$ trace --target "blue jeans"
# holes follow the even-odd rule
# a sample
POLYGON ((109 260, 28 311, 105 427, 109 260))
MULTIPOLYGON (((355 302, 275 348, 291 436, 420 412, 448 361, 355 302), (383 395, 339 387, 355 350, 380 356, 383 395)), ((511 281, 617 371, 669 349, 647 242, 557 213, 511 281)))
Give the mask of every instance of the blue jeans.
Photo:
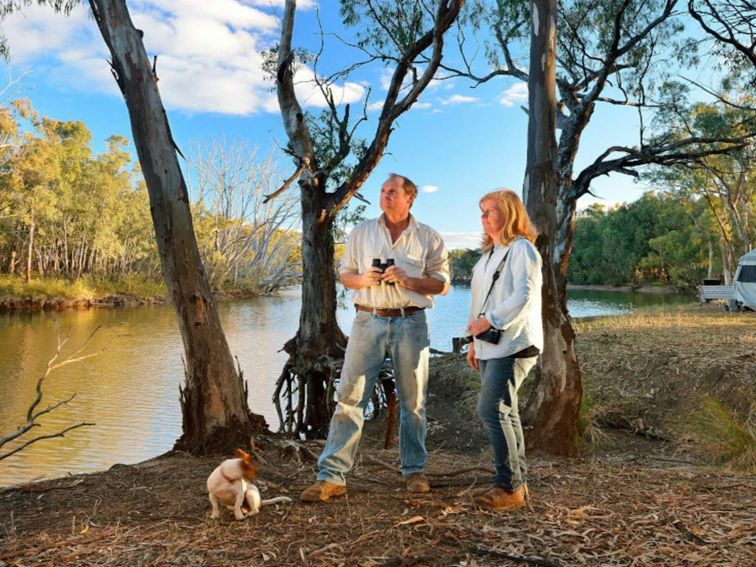
POLYGON ((425 311, 421 310, 404 317, 381 317, 365 312, 357 312, 349 339, 337 394, 337 406, 331 421, 326 445, 318 461, 319 472, 317 478, 341 485, 345 484, 345 474, 352 468, 360 439, 364 420, 364 412, 386 356, 390 356, 393 364, 400 410, 399 445, 402 475, 424 471, 428 453, 425 446, 426 426, 425 404, 427 392, 429 348, 429 338, 425 311))
POLYGON ((517 391, 530 370, 537 361, 537 357, 525 358, 516 358, 506 357, 479 361, 482 384, 477 407, 477 412, 492 447, 496 472, 493 481, 494 486, 512 490, 517 488, 527 480, 524 438, 518 411, 518 402, 517 391))

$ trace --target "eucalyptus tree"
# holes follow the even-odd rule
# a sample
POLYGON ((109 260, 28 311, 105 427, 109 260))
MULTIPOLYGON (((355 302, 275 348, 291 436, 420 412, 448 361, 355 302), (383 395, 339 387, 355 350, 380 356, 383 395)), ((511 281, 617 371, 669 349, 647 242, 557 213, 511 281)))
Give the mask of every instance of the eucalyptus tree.
POLYGON ((343 358, 345 338, 336 321, 336 276, 334 268, 334 222, 338 214, 357 193, 384 154, 397 119, 412 107, 438 70, 444 46, 444 35, 457 19, 464 0, 415 0, 403 2, 376 0, 344 0, 340 7, 345 24, 355 29, 357 49, 366 55, 366 63, 381 62, 393 68, 389 85, 372 139, 364 144, 355 137, 357 127, 367 119, 364 109, 354 120, 349 105, 339 109, 333 87, 334 79, 346 77, 346 71, 318 81, 328 105, 326 112, 320 119, 304 112, 295 92, 294 76, 297 66, 303 64, 302 53, 293 47, 296 1, 286 0, 280 42, 276 52, 275 71, 277 96, 288 141, 287 150, 294 162, 295 173, 288 182, 298 179, 302 214, 302 260, 303 264, 302 307, 298 332, 284 347, 289 357, 278 383, 277 398, 287 397, 287 413, 280 418, 285 428, 308 435, 324 434, 329 418, 329 390, 339 360, 343 358))
POLYGON ((575 352, 575 338, 566 307, 566 276, 573 241, 577 200, 590 192, 592 182, 599 177, 613 173, 637 176, 639 169, 649 164, 667 165, 692 162, 701 156, 728 151, 739 146, 743 138, 711 137, 672 137, 663 132, 648 132, 644 113, 663 104, 673 104, 678 101, 653 99, 650 94, 670 94, 653 88, 663 82, 665 71, 679 67, 679 56, 693 46, 681 36, 684 26, 675 12, 679 0, 583 0, 557 3, 556 36, 547 54, 535 52, 532 42, 530 70, 519 65, 514 51, 529 35, 529 24, 543 25, 546 6, 530 10, 534 4, 520 0, 480 0, 469 16, 477 28, 490 29, 492 40, 486 43, 487 64, 483 70, 466 51, 467 37, 460 35, 459 43, 464 53, 463 66, 442 65, 452 77, 468 77, 475 86, 505 76, 529 83, 529 123, 528 162, 524 194, 528 208, 541 230, 538 245, 545 261, 543 294, 545 341, 541 377, 528 403, 523 419, 533 425, 531 444, 560 454, 575 451, 576 422, 581 390, 580 368, 575 352), (577 172, 575 165, 582 137, 600 105, 623 107, 638 113, 639 139, 637 146, 611 144, 611 129, 606 129, 607 148, 577 172), (551 56, 555 62, 553 95, 549 83, 533 84, 532 72, 546 73, 551 56), (535 128, 536 139, 541 139, 540 157, 536 157, 532 143, 535 128), (554 136, 560 130, 554 149, 549 138, 554 136))
POLYGON ((112 56, 111 70, 127 104, 137 152, 150 197, 150 205, 164 278, 176 311, 186 355, 186 385, 181 391, 182 426, 183 433, 176 446, 196 454, 248 444, 250 433, 267 429, 264 419, 249 411, 246 386, 240 371, 236 367, 223 331, 206 272, 201 260, 193 226, 186 183, 178 163, 177 150, 157 86, 156 70, 151 64, 142 41, 142 34, 134 27, 124 0, 90 0, 89 4, 103 38, 112 56))
POLYGON ((719 52, 731 61, 731 67, 739 67, 750 66, 751 85, 756 87, 756 28, 756 3, 751 0, 688 0, 688 10, 692 17, 697 21, 704 31, 716 40, 720 46, 719 52))
MULTIPOLYGON (((692 163, 662 168, 654 167, 647 177, 663 190, 685 197, 700 198, 706 203, 718 233, 722 258, 723 277, 726 284, 731 283, 740 256, 750 251, 756 243, 756 167, 756 140, 752 137, 739 148, 726 154, 704 156, 692 163)), ((680 110, 681 116, 677 119, 670 116, 670 111, 662 112, 659 119, 676 125, 672 133, 679 139, 687 136, 708 137, 725 136, 733 138, 752 136, 756 128, 756 117, 750 108, 754 108, 754 97, 746 96, 737 100, 735 104, 718 105, 699 103, 680 110)))
MULTIPOLYGON (((200 454, 247 444, 251 433, 268 430, 264 418, 252 413, 248 407, 246 386, 235 364, 223 332, 206 273, 201 260, 193 227, 186 182, 179 166, 176 147, 157 86, 158 77, 142 42, 142 33, 134 27, 125 0, 89 0, 89 8, 111 55, 110 68, 128 108, 135 145, 149 194, 151 212, 163 275, 176 312, 185 352, 186 386, 180 390, 182 413, 182 436, 176 443, 177 448, 200 454)), ((51 5, 56 11, 69 12, 79 0, 37 0, 37 3, 51 5)), ((0 16, 30 4, 32 0, 5 0, 0 6, 0 16)))
POLYGON ((299 244, 299 236, 293 229, 296 218, 297 198, 290 192, 274 200, 266 200, 266 196, 273 191, 272 182, 281 178, 277 161, 270 157, 261 159, 256 148, 240 142, 230 143, 215 141, 198 147, 188 158, 194 175, 198 197, 194 210, 201 251, 211 284, 216 288, 227 286, 252 288, 268 292, 292 283, 299 274, 296 263, 290 261, 294 250, 299 244))

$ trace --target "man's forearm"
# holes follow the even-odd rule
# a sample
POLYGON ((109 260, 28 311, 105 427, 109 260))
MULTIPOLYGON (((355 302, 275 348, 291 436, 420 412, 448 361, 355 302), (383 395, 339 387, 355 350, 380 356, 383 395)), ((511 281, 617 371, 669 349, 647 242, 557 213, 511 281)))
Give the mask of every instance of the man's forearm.
POLYGON ((450 285, 445 282, 432 277, 425 277, 423 278, 408 278, 404 286, 405 287, 410 290, 425 295, 445 295, 448 291, 450 285))
POLYGON ((352 273, 349 272, 345 273, 340 273, 340 279, 341 283, 348 289, 361 289, 366 287, 361 274, 357 273, 352 273))

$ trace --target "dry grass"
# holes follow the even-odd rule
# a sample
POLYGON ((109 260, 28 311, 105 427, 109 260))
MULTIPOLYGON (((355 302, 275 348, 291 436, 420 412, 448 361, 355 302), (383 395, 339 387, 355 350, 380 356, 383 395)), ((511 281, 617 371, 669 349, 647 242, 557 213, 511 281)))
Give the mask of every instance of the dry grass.
MULTIPOLYGON (((149 565, 435 566, 568 565, 750 565, 756 560, 753 496, 756 485, 752 477, 681 466, 658 457, 615 460, 611 458, 563 460, 531 458, 531 503, 527 509, 506 515, 477 511, 471 506, 470 489, 489 476, 487 458, 434 453, 431 462, 432 494, 414 497, 407 494, 397 473, 396 451, 362 451, 353 475, 349 478, 349 496, 321 505, 292 504, 264 507, 259 515, 237 523, 227 513, 219 523, 209 518, 210 508, 203 489, 204 480, 218 460, 193 458, 179 453, 134 466, 118 466, 107 473, 72 477, 0 492, 0 560, 6 565, 42 564, 104 566, 149 565)), ((314 462, 301 463, 270 448, 260 455, 265 459, 259 484, 264 495, 295 494, 313 480, 314 462)), ((309 444, 312 454, 320 448, 309 444)))
MULTIPOLYGON (((679 447, 705 449, 703 440, 686 442, 683 415, 698 415, 702 393, 717 399, 733 421, 716 436, 729 435, 737 424, 746 424, 756 376, 756 315, 728 314, 712 307, 686 310, 642 312, 627 317, 578 322, 578 349, 584 372, 586 430, 601 428, 590 455, 563 461, 536 455, 529 458, 531 501, 527 509, 509 514, 482 513, 471 506, 470 489, 486 482, 491 475, 487 445, 473 412, 478 376, 465 369, 463 357, 450 355, 434 359, 428 406, 431 495, 408 496, 399 475, 397 450, 382 451, 382 426, 374 423, 366 433, 356 467, 348 478, 349 496, 319 506, 296 504, 264 507, 259 515, 237 523, 228 514, 219 522, 211 521, 204 480, 221 457, 201 460, 179 452, 133 466, 119 465, 104 473, 74 476, 0 491, 0 567, 36 564, 98 566, 161 565, 437 566, 566 565, 756 565, 756 477, 746 472, 698 465, 694 454, 678 453, 679 447)), ((294 497, 313 480, 319 444, 309 442, 292 454, 293 444, 262 444, 260 489, 265 497, 286 494, 294 497)), ((705 429, 713 433, 722 423, 722 415, 705 429)))
POLYGON ((745 423, 751 410, 751 402, 756 399, 756 313, 728 313, 715 306, 693 306, 671 310, 642 310, 630 315, 576 322, 577 346, 581 364, 586 398, 592 400, 590 411, 592 421, 602 427, 623 428, 651 437, 682 441, 691 438, 691 422, 688 416, 701 416, 703 411, 699 402, 704 397, 716 398, 740 423, 745 423))

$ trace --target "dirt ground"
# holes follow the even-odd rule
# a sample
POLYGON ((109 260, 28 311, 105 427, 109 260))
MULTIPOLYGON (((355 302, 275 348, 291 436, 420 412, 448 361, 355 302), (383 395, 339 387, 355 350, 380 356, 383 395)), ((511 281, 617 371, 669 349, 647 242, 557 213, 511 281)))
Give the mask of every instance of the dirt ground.
POLYGON ((108 471, 41 482, 0 490, 0 567, 38 565, 260 565, 343 566, 658 565, 756 565, 756 475, 711 465, 690 439, 678 433, 679 415, 690 411, 695 396, 681 393, 698 389, 725 394, 735 390, 735 406, 754 393, 756 319, 727 319, 713 310, 703 311, 695 324, 686 315, 672 315, 662 329, 655 318, 582 323, 579 329, 585 389, 593 400, 589 418, 601 442, 585 443, 580 457, 568 460, 529 454, 530 505, 514 513, 491 513, 473 509, 470 490, 486 484, 491 475, 490 455, 474 414, 476 376, 465 369, 460 357, 447 356, 434 359, 428 408, 431 494, 419 496, 407 494, 398 470, 397 449, 382 449, 383 423, 368 426, 354 471, 348 478, 348 496, 318 505, 299 504, 296 495, 314 479, 319 442, 297 443, 274 437, 257 439, 261 469, 258 484, 264 498, 289 494, 295 502, 264 507, 259 514, 237 523, 229 512, 219 521, 211 520, 204 480, 223 457, 198 458, 177 451, 136 465, 116 465, 108 471))

